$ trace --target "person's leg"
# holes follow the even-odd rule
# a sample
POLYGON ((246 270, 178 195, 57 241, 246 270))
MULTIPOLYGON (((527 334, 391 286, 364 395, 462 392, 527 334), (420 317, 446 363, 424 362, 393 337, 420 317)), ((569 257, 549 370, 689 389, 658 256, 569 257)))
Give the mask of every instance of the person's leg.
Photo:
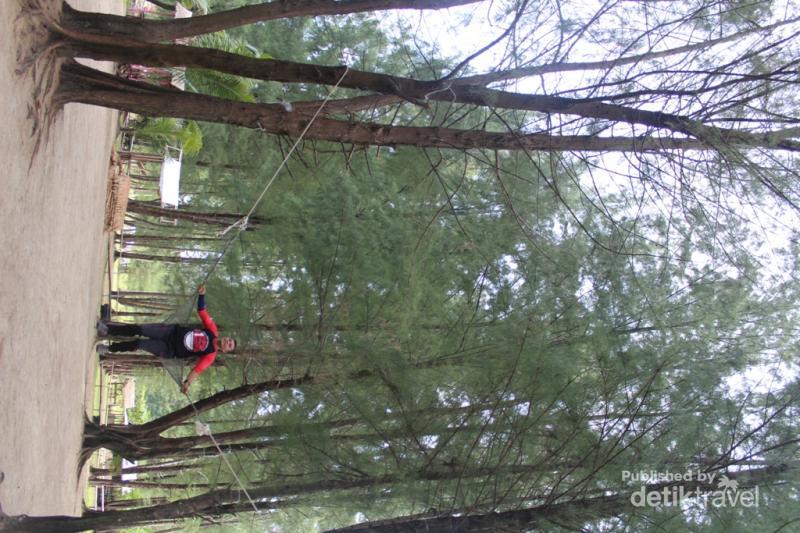
POLYGON ((125 341, 111 343, 108 347, 108 351, 113 353, 128 352, 143 350, 159 357, 169 357, 169 349, 168 345, 165 341, 149 339, 141 339, 137 340, 125 341))
POLYGON ((142 336, 161 341, 167 341, 174 330, 175 324, 141 324, 140 328, 142 336))
POLYGON ((142 335, 142 330, 140 326, 136 324, 125 324, 107 323, 105 327, 109 336, 115 336, 130 337, 142 335))
POLYGON ((146 324, 120 324, 110 323, 106 325, 108 336, 116 336, 127 337, 142 336, 159 340, 166 340, 174 328, 174 324, 144 323, 146 324))
POLYGON ((131 352, 139 350, 139 340, 131 340, 129 341, 114 342, 108 345, 107 351, 112 353, 127 352, 131 352))

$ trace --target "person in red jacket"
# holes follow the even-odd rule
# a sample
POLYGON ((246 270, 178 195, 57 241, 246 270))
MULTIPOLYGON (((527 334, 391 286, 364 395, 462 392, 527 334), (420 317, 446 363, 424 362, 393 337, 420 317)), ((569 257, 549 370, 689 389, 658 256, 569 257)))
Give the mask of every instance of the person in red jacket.
POLYGON ((181 386, 181 391, 186 393, 191 383, 207 368, 213 363, 218 352, 230 352, 236 348, 236 340, 230 337, 220 337, 215 323, 206 310, 205 301, 205 288, 202 284, 198 289, 197 313, 201 321, 201 327, 187 327, 176 324, 114 324, 101 321, 97 324, 98 335, 103 336, 143 337, 135 340, 114 342, 109 345, 98 345, 97 349, 98 353, 117 352, 126 352, 143 350, 164 358, 198 358, 197 362, 181 386))

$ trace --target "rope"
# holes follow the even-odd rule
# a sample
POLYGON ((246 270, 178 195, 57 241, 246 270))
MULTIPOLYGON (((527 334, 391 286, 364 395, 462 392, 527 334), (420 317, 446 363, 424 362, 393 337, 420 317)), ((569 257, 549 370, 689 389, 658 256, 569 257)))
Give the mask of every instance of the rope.
POLYGON ((249 220, 249 216, 247 215, 235 222, 219 234, 220 236, 224 236, 227 232, 234 228, 238 228, 241 230, 246 230, 249 220))
POLYGON ((238 221, 232 224, 220 234, 223 235, 233 228, 238 227, 240 232, 246 229, 249 218, 255 211, 270 187, 277 177, 279 173, 286 164, 288 160, 320 113, 326 104, 334 94, 343 80, 349 72, 349 66, 345 66, 345 71, 334 86, 330 93, 328 94, 288 152, 247 214, 238 221))
POLYGON ((197 419, 203 425, 203 433, 208 436, 216 448, 227 467, 230 471, 242 492, 243 492, 256 513, 260 512, 244 485, 234 470, 213 434, 211 430, 210 425, 206 423, 201 419, 200 414, 194 403, 189 396, 188 393, 183 393, 188 399, 197 419))
POLYGON ((349 66, 345 66, 345 71, 325 98, 286 155, 246 215, 227 227, 227 228, 217 234, 222 237, 226 235, 233 229, 237 229, 226 242, 216 260, 203 276, 201 284, 205 284, 215 270, 219 265, 235 239, 248 227, 249 220, 263 199, 266 193, 276 179, 279 173, 286 164, 293 153, 309 129, 321 112, 324 107, 334 94, 350 70, 349 66))

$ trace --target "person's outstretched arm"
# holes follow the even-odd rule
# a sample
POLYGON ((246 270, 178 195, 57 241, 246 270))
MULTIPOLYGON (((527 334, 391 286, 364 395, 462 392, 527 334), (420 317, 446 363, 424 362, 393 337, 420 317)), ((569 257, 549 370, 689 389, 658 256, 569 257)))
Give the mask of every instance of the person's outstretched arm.
POLYGON ((188 392, 189 387, 193 381, 195 381, 199 374, 199 373, 193 370, 187 375, 187 377, 182 383, 180 387, 181 392, 185 394, 188 392))
POLYGON ((212 332, 216 336, 218 336, 218 329, 213 320, 206 310, 205 295, 206 290, 204 285, 200 285, 198 288, 198 294, 197 313, 204 327, 212 332))

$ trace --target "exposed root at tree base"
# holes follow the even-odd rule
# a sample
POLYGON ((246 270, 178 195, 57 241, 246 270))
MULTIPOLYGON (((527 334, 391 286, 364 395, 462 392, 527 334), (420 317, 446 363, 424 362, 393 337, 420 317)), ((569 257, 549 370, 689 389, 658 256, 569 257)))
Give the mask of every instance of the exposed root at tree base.
POLYGON ((64 41, 58 36, 60 9, 61 3, 38 0, 23 0, 21 13, 15 21, 15 36, 18 47, 16 52, 17 66, 16 72, 19 77, 29 76, 33 84, 33 90, 28 108, 28 114, 31 121, 31 136, 35 138, 29 169, 48 134, 51 126, 63 106, 56 101, 55 96, 59 83, 61 67, 64 61, 60 53, 64 41))
POLYGON ((79 454, 77 471, 78 473, 78 481, 80 484, 80 473, 82 472, 83 468, 87 466, 91 457, 96 450, 94 449, 82 448, 79 454))

